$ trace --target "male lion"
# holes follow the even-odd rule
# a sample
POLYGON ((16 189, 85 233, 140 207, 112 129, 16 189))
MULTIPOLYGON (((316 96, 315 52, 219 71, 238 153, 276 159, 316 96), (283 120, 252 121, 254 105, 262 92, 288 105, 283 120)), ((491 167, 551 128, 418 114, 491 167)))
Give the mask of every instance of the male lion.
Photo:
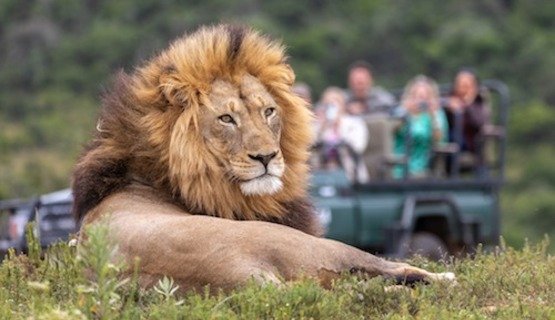
POLYGON ((140 281, 143 286, 151 286, 164 275, 171 276, 183 290, 199 289, 207 285, 228 290, 245 283, 249 279, 278 282, 306 276, 318 278, 323 284, 345 271, 406 281, 448 278, 451 274, 435 274, 401 263, 390 262, 336 241, 320 238, 320 228, 307 195, 308 151, 311 140, 311 112, 303 100, 291 93, 294 76, 281 45, 249 29, 222 25, 203 28, 174 42, 169 48, 130 75, 120 73, 115 79, 113 87, 105 98, 93 140, 80 158, 73 175, 74 216, 85 225, 107 219, 112 236, 119 245, 119 253, 129 261, 136 257, 140 258, 140 281))

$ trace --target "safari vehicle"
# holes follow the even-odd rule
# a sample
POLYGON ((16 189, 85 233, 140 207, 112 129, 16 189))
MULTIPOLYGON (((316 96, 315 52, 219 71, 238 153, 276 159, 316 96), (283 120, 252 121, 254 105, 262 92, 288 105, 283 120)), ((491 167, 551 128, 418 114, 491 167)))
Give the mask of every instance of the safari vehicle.
POLYGON ((43 195, 35 198, 27 199, 13 199, 0 201, 0 262, 10 247, 17 252, 27 252, 28 248, 27 245, 26 236, 28 231, 26 227, 29 222, 35 221, 35 226, 32 230, 40 239, 41 248, 44 248, 53 243, 60 240, 68 240, 69 235, 76 232, 76 227, 71 213, 72 201, 71 191, 67 189, 43 195))
MULTIPOLYGON (((499 191, 504 179, 506 137, 505 132, 509 103, 509 91, 502 82, 491 80, 481 83, 490 93, 493 123, 487 127, 480 139, 487 159, 480 171, 488 174, 478 174, 478 166, 469 162, 469 155, 459 151, 457 143, 447 144, 433 153, 438 163, 446 163, 445 158, 451 157, 449 168, 443 168, 443 175, 435 168, 431 177, 415 179, 408 178, 407 158, 395 158, 387 154, 391 148, 370 144, 367 149, 374 148, 371 160, 380 160, 378 168, 374 168, 374 178, 365 183, 351 182, 344 170, 316 171, 313 175, 311 192, 321 220, 325 227, 326 237, 333 238, 373 253, 396 257, 406 257, 416 253, 438 260, 445 256, 472 253, 480 243, 485 245, 498 243, 500 232, 499 191), (388 178, 387 172, 395 164, 404 166, 404 176, 401 180, 388 178), (459 173, 464 168, 472 168, 471 172, 464 175, 459 173)), ((379 130, 380 125, 387 127, 387 120, 368 119, 367 123, 371 137, 384 135, 379 130)), ((461 141, 461 120, 455 122, 456 141, 461 141)), ((367 156, 363 154, 359 161, 365 161, 367 156)), ((409 154, 410 142, 404 155, 409 154)))

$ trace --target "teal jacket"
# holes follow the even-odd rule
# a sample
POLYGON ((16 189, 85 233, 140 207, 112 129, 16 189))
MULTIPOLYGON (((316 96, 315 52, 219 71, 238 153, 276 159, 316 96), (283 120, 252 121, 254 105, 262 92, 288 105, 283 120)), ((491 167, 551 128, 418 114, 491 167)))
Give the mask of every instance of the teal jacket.
MULTIPOLYGON (((428 112, 423 112, 415 116, 410 116, 409 124, 405 123, 400 129, 395 132, 394 139, 394 154, 401 156, 405 154, 405 135, 408 125, 410 130, 412 141, 408 164, 409 176, 422 176, 426 174, 429 167, 430 157, 434 146, 433 137, 433 124, 430 116, 428 112)), ((436 123, 442 134, 441 142, 446 142, 448 137, 448 127, 446 115, 442 109, 435 111, 436 123)), ((394 178, 399 178, 403 177, 403 166, 399 165, 394 167, 392 173, 394 178)))

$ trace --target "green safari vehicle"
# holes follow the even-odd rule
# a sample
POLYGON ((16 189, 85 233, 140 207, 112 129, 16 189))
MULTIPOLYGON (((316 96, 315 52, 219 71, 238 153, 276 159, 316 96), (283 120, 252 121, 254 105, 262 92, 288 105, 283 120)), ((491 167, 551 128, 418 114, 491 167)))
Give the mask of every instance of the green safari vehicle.
MULTIPOLYGON (((312 177, 311 193, 327 237, 341 241, 373 253, 394 257, 407 257, 417 253, 432 259, 441 259, 449 255, 473 254, 479 244, 488 245, 497 244, 500 234, 499 192, 504 178, 506 140, 506 128, 509 104, 509 93, 505 84, 495 80, 485 80, 482 85, 490 94, 490 104, 492 111, 492 124, 483 130, 481 140, 486 161, 480 169, 465 158, 466 154, 458 150, 456 142, 434 151, 434 156, 443 167, 444 174, 434 174, 426 178, 412 179, 407 176, 406 159, 388 159, 384 156, 381 165, 386 170, 393 164, 405 164, 405 176, 401 179, 390 179, 386 174, 365 183, 351 182, 344 170, 315 170, 312 177), (471 170, 460 174, 465 166, 471 170)), ((461 132, 460 120, 455 122, 455 132, 461 132)), ((459 142, 461 134, 455 134, 459 142)))

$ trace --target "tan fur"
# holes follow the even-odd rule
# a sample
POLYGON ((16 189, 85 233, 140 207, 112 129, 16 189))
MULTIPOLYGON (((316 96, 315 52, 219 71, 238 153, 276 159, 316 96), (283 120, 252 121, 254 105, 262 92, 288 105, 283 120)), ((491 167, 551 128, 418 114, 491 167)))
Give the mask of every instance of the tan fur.
POLYGON ((177 40, 166 50, 129 76, 121 74, 116 78, 113 89, 106 97, 93 140, 77 164, 74 176, 75 216, 86 224, 95 223, 108 216, 111 230, 120 247, 119 252, 130 261, 137 255, 141 260, 140 277, 142 284, 149 287, 163 275, 172 276, 183 289, 211 286, 230 289, 252 277, 261 281, 293 280, 303 275, 318 277, 323 281, 344 271, 362 272, 371 276, 379 275, 396 278, 410 277, 432 279, 443 277, 403 264, 389 262, 338 242, 314 237, 320 230, 307 194, 308 168, 308 149, 312 139, 311 127, 312 115, 304 101, 290 91, 294 76, 281 45, 251 30, 226 26, 206 27, 177 40))

